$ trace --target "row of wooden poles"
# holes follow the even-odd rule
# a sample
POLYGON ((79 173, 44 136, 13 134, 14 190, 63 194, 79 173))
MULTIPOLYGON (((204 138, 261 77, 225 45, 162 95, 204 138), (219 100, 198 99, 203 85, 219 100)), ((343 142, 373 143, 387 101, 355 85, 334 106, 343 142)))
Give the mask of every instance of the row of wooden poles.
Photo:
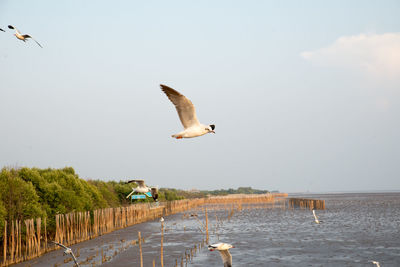
POLYGON ((310 199, 298 198, 289 198, 288 203, 289 208, 293 208, 308 209, 313 210, 311 209, 325 210, 325 200, 310 199))
POLYGON ((7 225, 7 221, 5 221, 3 240, 3 253, 2 258, 3 260, 0 266, 4 266, 21 261, 22 259, 25 260, 30 259, 41 254, 42 254, 41 248, 47 246, 46 218, 44 218, 44 243, 41 243, 42 236, 41 234, 42 222, 41 218, 37 218, 36 220, 32 219, 24 220, 25 228, 22 228, 22 222, 19 220, 12 221, 10 225, 7 225), (7 233, 7 229, 9 229, 9 233, 7 233), (25 229, 25 232, 21 231, 25 229))
POLYGON ((0 244, 0 266, 6 266, 34 258, 39 256, 47 252, 59 248, 47 241, 50 239, 67 245, 71 245, 80 242, 126 227, 136 224, 188 210, 206 204, 231 204, 240 205, 250 203, 259 203, 272 202, 277 195, 271 194, 264 194, 262 195, 242 195, 204 198, 173 201, 161 203, 159 206, 153 206, 147 203, 137 204, 123 207, 99 209, 92 212, 74 212, 66 214, 58 214, 55 219, 56 225, 56 231, 52 234, 47 233, 46 226, 46 218, 29 219, 22 221, 17 220, 10 223, 5 221, 3 240, 0 244))
MULTIPOLYGON (((183 267, 193 260, 194 255, 209 243, 209 230, 208 209, 215 210, 225 210, 230 212, 226 215, 226 219, 230 220, 236 210, 239 211, 243 208, 248 208, 253 206, 262 207, 261 205, 272 204, 276 201, 276 196, 283 197, 287 197, 287 194, 278 194, 274 195, 268 194, 255 196, 253 195, 241 195, 237 194, 228 196, 210 197, 204 201, 205 206, 202 208, 205 213, 205 221, 204 223, 198 219, 197 214, 184 214, 183 218, 191 216, 198 220, 200 226, 199 229, 205 235, 205 239, 198 243, 195 243, 193 247, 186 249, 183 255, 179 258, 175 259, 175 267, 183 267)), ((161 236, 160 259, 160 263, 161 267, 164 267, 163 253, 164 233, 164 223, 162 220, 161 225, 161 236)), ((140 244, 141 235, 138 231, 140 267, 144 266, 141 243, 140 244)), ((218 235, 218 228, 222 218, 218 218, 217 214, 215 214, 216 218, 216 225, 213 233, 218 235)), ((155 257, 153 260, 153 267, 157 266, 155 257)))

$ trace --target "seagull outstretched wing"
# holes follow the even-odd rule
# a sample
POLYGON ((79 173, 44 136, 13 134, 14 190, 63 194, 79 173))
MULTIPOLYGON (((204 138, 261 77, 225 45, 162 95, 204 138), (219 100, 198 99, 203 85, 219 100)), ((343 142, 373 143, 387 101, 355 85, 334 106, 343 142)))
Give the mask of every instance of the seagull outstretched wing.
POLYGON ((72 257, 77 267, 78 265, 79 267, 79 265, 75 256, 74 253, 73 253, 71 248, 67 247, 64 245, 60 243, 53 241, 51 241, 55 244, 65 249, 64 253, 66 254, 70 254, 72 257))
POLYGON ((12 25, 8 25, 8 28, 11 29, 15 30, 16 32, 16 33, 20 34, 19 30, 13 26, 12 25))
POLYGON ((53 243, 65 249, 69 249, 69 248, 62 244, 54 241, 52 241, 53 243))
POLYGON ((134 179, 136 180, 130 180, 125 183, 132 183, 134 182, 135 184, 136 182, 139 187, 145 187, 145 183, 144 180, 140 180, 134 179))
POLYGON ((175 90, 165 85, 160 84, 162 91, 166 94, 170 101, 174 104, 177 111, 182 124, 185 129, 190 127, 194 125, 199 125, 200 123, 197 118, 195 108, 191 101, 183 95, 178 92, 175 90))
POLYGON ((41 44, 38 42, 31 36, 27 34, 23 35, 24 38, 29 38, 33 40, 42 48, 43 48, 41 44))
POLYGON ((219 250, 220 254, 224 264, 224 266, 232 266, 232 257, 229 251, 230 250, 219 250))

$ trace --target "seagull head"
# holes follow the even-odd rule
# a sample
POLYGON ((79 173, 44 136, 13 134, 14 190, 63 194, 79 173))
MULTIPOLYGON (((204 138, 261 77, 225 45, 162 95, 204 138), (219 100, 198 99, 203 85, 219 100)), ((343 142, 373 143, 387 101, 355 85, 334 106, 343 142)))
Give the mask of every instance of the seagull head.
POLYGON ((215 125, 213 124, 209 125, 208 126, 206 129, 209 133, 214 133, 215 134, 214 128, 215 130, 215 125))

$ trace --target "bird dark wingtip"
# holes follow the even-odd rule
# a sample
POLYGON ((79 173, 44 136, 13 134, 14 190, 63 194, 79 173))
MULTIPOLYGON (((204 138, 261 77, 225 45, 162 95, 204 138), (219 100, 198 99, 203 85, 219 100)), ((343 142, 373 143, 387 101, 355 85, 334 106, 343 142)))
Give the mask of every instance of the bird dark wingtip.
POLYGON ((10 29, 14 29, 15 28, 11 25, 8 25, 9 30, 10 29))
POLYGON ((167 89, 169 89, 171 88, 163 84, 160 84, 161 89, 164 91, 167 89))
POLYGON ((179 92, 172 88, 166 85, 160 84, 161 89, 170 99, 172 102, 172 98, 171 100, 170 95, 181 96, 183 95, 179 93, 179 92))

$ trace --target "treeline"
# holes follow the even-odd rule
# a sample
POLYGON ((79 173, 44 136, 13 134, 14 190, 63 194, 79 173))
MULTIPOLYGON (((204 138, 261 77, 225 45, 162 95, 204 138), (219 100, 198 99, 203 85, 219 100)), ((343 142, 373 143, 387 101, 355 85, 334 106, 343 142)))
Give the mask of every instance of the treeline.
POLYGON ((233 188, 228 189, 224 189, 209 191, 200 191, 203 193, 207 195, 219 195, 238 194, 262 194, 269 193, 269 191, 267 190, 262 190, 254 189, 250 187, 240 187, 237 189, 231 189, 233 188))
MULTIPOLYGON (((50 231, 55 230, 55 214, 64 214, 75 211, 91 211, 102 208, 123 206, 131 202, 125 197, 132 191, 132 187, 136 187, 135 183, 127 184, 122 181, 118 182, 112 181, 85 180, 80 178, 70 166, 62 169, 12 168, 3 168, 0 173, 0 239, 3 233, 5 220, 9 222, 17 220, 21 221, 32 218, 42 218, 46 217, 48 222, 50 231)), ((160 190, 159 197, 160 201, 167 200, 171 200, 181 199, 185 198, 167 190, 160 190)), ((137 202, 153 201, 152 199, 138 200, 137 202)))
POLYGON ((254 189, 250 187, 239 187, 238 189, 234 189, 230 188, 230 189, 208 190, 204 190, 200 191, 192 190, 189 191, 169 188, 164 188, 160 189, 160 193, 161 192, 166 196, 176 199, 204 198, 210 196, 210 195, 215 196, 223 196, 231 194, 262 194, 269 193, 269 191, 267 190, 262 190, 254 189))

